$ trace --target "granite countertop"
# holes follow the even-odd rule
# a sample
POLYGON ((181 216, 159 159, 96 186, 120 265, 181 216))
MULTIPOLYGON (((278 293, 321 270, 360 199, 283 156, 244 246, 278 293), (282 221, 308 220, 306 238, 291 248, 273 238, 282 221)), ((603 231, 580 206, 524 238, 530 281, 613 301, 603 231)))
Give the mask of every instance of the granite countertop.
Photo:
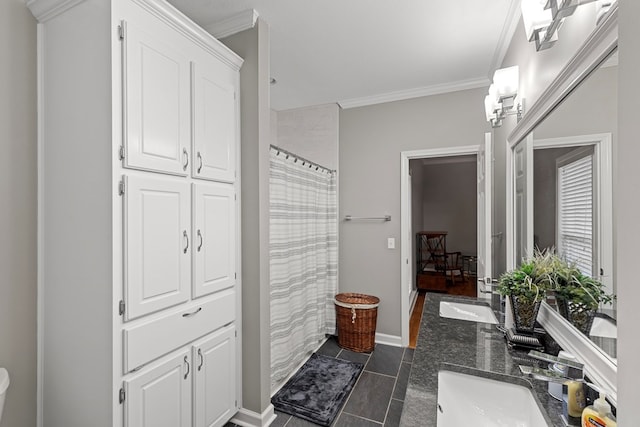
MULTIPOLYGON (((504 375, 511 376, 512 382, 520 382, 523 377, 517 365, 524 364, 542 366, 542 362, 535 361, 527 356, 528 351, 515 350, 508 348, 503 334, 496 325, 439 317, 439 301, 455 301, 469 303, 489 304, 499 320, 505 318, 500 311, 499 297, 495 296, 490 300, 427 293, 417 342, 404 403, 400 426, 408 427, 423 426, 436 426, 437 408, 438 370, 443 369, 462 371, 483 370, 482 376, 501 380, 510 379, 504 375)), ((562 404, 547 393, 548 382, 525 378, 531 385, 540 406, 544 409, 551 426, 564 426, 560 417, 562 404)))

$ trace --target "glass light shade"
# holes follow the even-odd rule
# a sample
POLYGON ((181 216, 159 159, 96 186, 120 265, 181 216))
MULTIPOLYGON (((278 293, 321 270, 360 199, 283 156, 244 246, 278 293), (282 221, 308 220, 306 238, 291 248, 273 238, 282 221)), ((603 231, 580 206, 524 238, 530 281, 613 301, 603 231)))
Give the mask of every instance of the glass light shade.
POLYGON ((492 95, 486 95, 484 102, 485 107, 486 119, 488 121, 490 121, 496 118, 495 109, 495 100, 490 96, 492 95))
POLYGON ((549 26, 552 20, 552 13, 551 9, 545 9, 546 0, 522 0, 521 7, 526 36, 529 41, 533 41, 535 31, 549 26))
POLYGON ((495 86, 497 94, 497 98, 500 99, 508 97, 512 97, 516 95, 519 87, 519 66, 513 66, 506 68, 496 70, 493 77, 493 82, 495 86))

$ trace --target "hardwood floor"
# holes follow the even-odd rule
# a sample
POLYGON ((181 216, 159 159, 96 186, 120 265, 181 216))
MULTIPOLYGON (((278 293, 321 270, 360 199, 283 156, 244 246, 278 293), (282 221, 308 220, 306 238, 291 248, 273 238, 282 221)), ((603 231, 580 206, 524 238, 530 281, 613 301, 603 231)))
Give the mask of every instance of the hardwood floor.
MULTIPOLYGON (((410 335, 409 344, 408 348, 415 349, 419 330, 426 292, 425 291, 420 290, 413 310, 410 319, 409 331, 410 335)), ((464 296, 477 297, 477 292, 476 277, 470 277, 464 279, 464 280, 448 287, 446 293, 450 295, 460 295, 464 296)))
POLYGON ((419 327, 421 319, 425 298, 426 291, 419 291, 419 292, 412 314, 410 320, 410 339, 408 348, 415 349, 418 335, 419 327))

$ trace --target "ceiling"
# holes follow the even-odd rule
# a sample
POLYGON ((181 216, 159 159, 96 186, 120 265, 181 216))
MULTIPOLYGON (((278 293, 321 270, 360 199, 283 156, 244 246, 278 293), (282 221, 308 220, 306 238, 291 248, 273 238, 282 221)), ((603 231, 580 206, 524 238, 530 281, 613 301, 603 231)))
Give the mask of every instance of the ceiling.
POLYGON ((202 27, 215 28, 215 23, 253 8, 270 27, 271 75, 278 82, 271 87, 271 106, 275 111, 337 102, 344 108, 479 87, 488 86, 488 77, 500 64, 520 15, 520 0, 249 0, 168 0, 202 27))

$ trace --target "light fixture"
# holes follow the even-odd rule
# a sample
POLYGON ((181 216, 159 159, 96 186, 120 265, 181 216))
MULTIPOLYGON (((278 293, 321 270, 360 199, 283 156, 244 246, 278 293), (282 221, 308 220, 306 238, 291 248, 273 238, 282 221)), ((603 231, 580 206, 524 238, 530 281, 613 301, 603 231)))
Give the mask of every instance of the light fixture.
POLYGON ((510 67, 496 70, 493 77, 493 83, 490 85, 488 93, 484 100, 486 117, 493 127, 498 127, 502 125, 502 120, 508 115, 517 114, 518 121, 522 116, 523 110, 522 100, 516 103, 519 84, 519 66, 510 67))
POLYGON ((535 41, 537 51, 548 49, 553 46, 558 39, 558 30, 566 17, 571 16, 575 11, 578 6, 596 1, 600 3, 598 6, 601 10, 607 8, 616 0, 605 1, 601 0, 522 0, 521 7, 524 26, 527 38, 530 42, 535 41))

